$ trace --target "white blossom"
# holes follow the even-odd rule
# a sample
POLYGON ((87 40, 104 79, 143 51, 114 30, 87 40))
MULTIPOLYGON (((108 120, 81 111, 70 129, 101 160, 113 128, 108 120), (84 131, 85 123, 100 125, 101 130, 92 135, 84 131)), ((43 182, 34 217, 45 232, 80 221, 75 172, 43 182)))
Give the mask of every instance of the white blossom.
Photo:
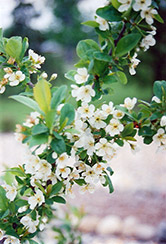
POLYGON ((25 226, 29 233, 33 233, 36 232, 38 224, 39 224, 39 220, 38 219, 36 220, 32 220, 30 216, 29 215, 25 215, 27 216, 22 217, 20 221, 22 225, 23 224, 25 226))
POLYGON ((38 69, 39 68, 41 68, 41 64, 44 63, 45 59, 45 57, 43 57, 34 52, 33 50, 29 49, 29 53, 28 51, 29 55, 29 58, 34 66, 34 67, 38 69))
POLYGON ((0 84, 0 94, 4 93, 6 89, 6 87, 0 84))
POLYGON ((87 136, 87 138, 84 145, 84 149, 87 150, 87 154, 90 156, 92 156, 95 151, 94 140, 95 139, 91 136, 87 136))
POLYGON ((28 198, 28 202, 30 205, 30 209, 34 209, 37 205, 40 206, 45 202, 45 199, 43 193, 39 190, 37 190, 35 194, 33 194, 35 195, 28 198))
POLYGON ((40 158, 36 156, 32 155, 28 155, 25 160, 25 172, 26 174, 30 174, 32 175, 36 174, 38 164, 40 163, 40 158))
POLYGON ((12 86, 17 86, 21 81, 25 80, 25 75, 20 71, 16 71, 15 73, 13 72, 9 77, 9 82, 10 80, 9 85, 12 86))
POLYGON ((39 119, 41 115, 37 112, 31 112, 26 121, 26 122, 23 123, 24 126, 31 128, 33 126, 38 124, 39 123, 39 119))
POLYGON ((142 10, 146 10, 148 6, 149 7, 151 4, 152 0, 135 0, 135 3, 133 5, 133 9, 136 11, 142 10))
POLYGON ((92 100, 90 99, 95 96, 95 92, 91 86, 89 85, 85 85, 87 86, 81 86, 80 88, 76 88, 76 86, 72 92, 72 95, 74 98, 75 96, 77 101, 82 100, 80 101, 88 103, 92 100))
POLYGON ((0 239, 1 241, 4 237, 5 232, 4 231, 0 229, 0 239))
POLYGON ((160 125, 163 126, 161 127, 166 126, 166 115, 162 116, 160 123, 160 125))
POLYGON ((84 68, 79 68, 77 69, 77 73, 74 77, 75 80, 77 84, 81 84, 87 82, 87 81, 89 77, 89 75, 87 70, 84 66, 84 68))
POLYGON ((77 110, 81 117, 82 118, 88 118, 92 117, 92 116, 94 112, 95 108, 93 104, 89 105, 85 102, 83 102, 81 106, 82 107, 77 108, 79 109, 77 110))
POLYGON ((90 118, 89 121, 92 127, 97 128, 95 129, 100 129, 105 127, 106 125, 106 124, 103 120, 107 119, 106 118, 106 117, 102 110, 97 109, 93 116, 93 117, 90 118))
POLYGON ((149 25, 153 24, 154 20, 153 21, 154 15, 157 15, 158 14, 157 10, 156 10, 152 8, 149 8, 149 7, 141 11, 140 15, 142 16, 140 17, 144 19, 144 17, 146 21, 149 25))
POLYGON ((109 105, 105 104, 102 105, 102 109, 103 113, 106 117, 110 115, 111 113, 112 115, 114 111, 113 102, 109 102, 109 105))
POLYGON ((37 179, 41 179, 45 181, 46 181, 49 176, 50 176, 52 171, 51 172, 52 167, 51 164, 46 161, 47 160, 42 159, 36 166, 36 169, 37 173, 36 171, 35 176, 37 179))
POLYGON ((75 164, 75 158, 73 157, 68 156, 67 153, 64 153, 60 155, 56 161, 57 167, 57 168, 62 169, 68 166, 71 167, 75 164))
POLYGON ((119 8, 118 9, 119 12, 123 12, 128 10, 130 8, 132 1, 133 0, 119 0, 117 1, 121 3, 121 4, 119 8))
POLYGON ((122 130, 123 132, 124 127, 123 124, 121 124, 119 120, 113 118, 113 120, 112 118, 106 128, 106 132, 110 134, 110 136, 113 136, 119 134, 122 130))
POLYGON ((119 110, 114 110, 113 115, 114 118, 117 119, 122 119, 124 116, 125 115, 123 111, 119 110))
POLYGON ((95 21, 99 24, 99 28, 102 32, 103 31, 109 30, 109 25, 107 21, 99 16, 97 16, 95 21))
POLYGON ((96 173, 94 167, 89 167, 91 166, 86 165, 86 171, 82 173, 82 177, 83 176, 86 183, 97 183, 99 180, 98 174, 96 173))
POLYGON ((159 128, 161 129, 158 129, 157 134, 156 133, 153 137, 153 140, 156 144, 161 145, 162 144, 166 144, 166 134, 164 129, 163 128, 159 128))
POLYGON ((22 213, 26 211, 28 208, 28 206, 23 206, 18 209, 18 213, 22 213))
POLYGON ((123 106, 129 110, 132 110, 136 104, 137 102, 137 98, 135 98, 135 97, 131 99, 132 98, 127 97, 126 99, 125 97, 124 104, 123 106))
POLYGON ((56 174, 57 178, 59 178, 61 180, 60 176, 65 179, 66 178, 68 177, 71 172, 71 169, 67 167, 63 167, 65 168, 57 168, 56 170, 56 174))
POLYGON ((129 71, 131 75, 135 75, 136 73, 135 69, 138 65, 140 62, 140 60, 135 57, 137 57, 137 53, 135 53, 133 57, 130 59, 131 63, 129 65, 129 71))
POLYGON ((7 184, 4 184, 3 186, 6 192, 6 196, 10 201, 14 201, 14 199, 15 199, 17 194, 17 190, 15 186, 12 184, 12 186, 7 184))
POLYGON ((4 244, 20 244, 20 240, 15 237, 11 236, 6 236, 6 240, 5 238, 4 244))
POLYGON ((143 38, 140 44, 141 47, 144 48, 144 51, 148 50, 150 46, 154 46, 156 43, 156 41, 151 34, 148 34, 147 36, 143 38))
POLYGON ((98 143, 95 144, 95 149, 97 150, 96 154, 99 156, 104 156, 106 154, 110 154, 111 152, 111 144, 106 140, 108 139, 102 138, 101 138, 98 143))
POLYGON ((95 189, 95 186, 92 184, 89 184, 85 185, 81 187, 80 188, 79 190, 80 194, 83 194, 87 192, 92 193, 90 194, 94 193, 95 189))
POLYGON ((129 143, 131 150, 132 153, 135 154, 140 151, 140 147, 138 146, 138 142, 132 141, 134 142, 131 142, 129 143))
POLYGON ((153 101, 157 103, 161 103, 161 101, 157 96, 153 96, 152 98, 152 102, 153 101))

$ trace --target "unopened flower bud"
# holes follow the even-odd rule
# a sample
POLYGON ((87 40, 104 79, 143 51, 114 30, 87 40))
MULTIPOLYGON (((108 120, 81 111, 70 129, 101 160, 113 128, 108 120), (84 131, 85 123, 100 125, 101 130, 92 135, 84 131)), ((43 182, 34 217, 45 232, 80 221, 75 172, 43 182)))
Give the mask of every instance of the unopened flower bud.
POLYGON ((51 76, 50 80, 55 80, 57 77, 57 73, 53 73, 51 76))

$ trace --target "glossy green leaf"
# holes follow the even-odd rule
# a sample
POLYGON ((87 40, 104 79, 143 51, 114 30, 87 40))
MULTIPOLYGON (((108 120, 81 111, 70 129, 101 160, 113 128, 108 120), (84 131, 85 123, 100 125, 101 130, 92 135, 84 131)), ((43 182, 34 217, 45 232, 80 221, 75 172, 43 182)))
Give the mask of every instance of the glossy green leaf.
POLYGON ((64 105, 61 110, 60 117, 60 124, 61 126, 63 122, 67 119, 67 121, 66 125, 70 125, 74 120, 75 116, 75 110, 73 106, 73 105, 67 103, 67 104, 64 105))
POLYGON ((118 81, 125 85, 126 83, 127 85, 128 80, 127 82, 127 78, 124 72, 121 71, 117 71, 116 74, 116 78, 117 76, 118 81))
POLYGON ((53 94, 51 101, 51 107, 52 109, 56 109, 57 107, 65 98, 67 90, 67 86, 65 85, 63 85, 59 87, 53 94))
POLYGON ((30 147, 32 147, 36 145, 39 145, 44 144, 48 142, 48 135, 44 134, 38 134, 40 135, 35 135, 30 138, 29 142, 28 142, 30 147))
POLYGON ((65 78, 67 78, 67 79, 75 82, 75 81, 74 77, 77 72, 75 70, 71 70, 69 71, 65 74, 65 78))
POLYGON ((157 96, 161 101, 163 94, 163 90, 164 90, 166 94, 166 81, 162 80, 163 81, 156 81, 154 82, 153 91, 155 96, 157 96))
POLYGON ((28 97, 20 95, 14 95, 9 97, 23 104, 36 111, 40 113, 40 114, 44 114, 43 113, 36 102, 37 101, 35 101, 32 99, 28 97))
POLYGON ((121 133, 122 137, 130 136, 133 131, 134 127, 133 123, 131 123, 127 124, 124 128, 124 129, 121 133))
POLYGON ((111 22, 112 22, 116 21, 114 22, 120 21, 122 20, 121 15, 113 6, 110 5, 102 8, 97 9, 96 14, 105 19, 111 22))
POLYGON ((54 185, 53 186, 51 192, 50 196, 51 195, 55 195, 60 192, 63 186, 63 182, 58 182, 54 185))
POLYGON ((33 125, 32 132, 33 137, 34 135, 38 135, 43 133, 47 133, 48 132, 48 128, 44 125, 42 124, 38 124, 34 126, 33 125))
POLYGON ((7 210, 8 206, 8 201, 6 197, 6 192, 2 186, 0 186, 0 210, 5 211, 7 210))
POLYGON ((53 201, 58 203, 65 204, 66 202, 66 201, 63 197, 59 196, 53 196, 55 197, 51 198, 53 201))
POLYGON ((112 57, 104 53, 99 52, 95 52, 94 54, 94 58, 101 61, 107 62, 111 62, 112 61, 112 57))
POLYGON ((12 167, 14 168, 7 169, 6 172, 8 172, 12 173, 12 174, 17 176, 24 177, 26 176, 24 172, 19 168, 17 167, 12 167))
POLYGON ((87 22, 83 22, 82 24, 90 27, 95 27, 93 28, 99 27, 99 24, 97 22, 93 21, 85 21, 87 22))
POLYGON ((89 59, 93 58, 93 53, 96 51, 100 51, 100 49, 97 43, 94 41, 90 39, 86 39, 88 40, 83 40, 79 42, 76 49, 77 53, 78 56, 82 59, 86 59, 91 60, 89 59))
POLYGON ((61 137, 60 139, 56 138, 53 139, 51 143, 51 146, 54 151, 58 154, 61 154, 66 151, 66 145, 64 139, 61 137))
POLYGON ((7 40, 7 42, 5 46, 5 51, 9 56, 10 57, 15 58, 17 62, 18 61, 20 60, 20 57, 22 49, 22 38, 17 36, 14 36, 7 40))
POLYGON ((28 39, 26 36, 23 40, 21 53, 20 56, 20 60, 22 60, 25 54, 25 53, 27 50, 29 46, 28 39))
POLYGON ((155 15, 157 14, 153 15, 153 18, 157 20, 159 22, 163 24, 164 24, 164 21, 160 15, 159 14, 155 15))
POLYGON ((132 50, 132 49, 136 47, 136 46, 140 40, 141 39, 141 35, 136 33, 137 34, 129 34, 120 39, 120 40, 117 45, 116 52, 115 50, 115 55, 118 57, 120 57, 124 55, 127 55, 128 52, 132 50))
POLYGON ((33 89, 34 93, 34 97, 40 108, 45 114, 50 110, 51 96, 50 84, 44 79, 43 78, 39 78, 39 80, 33 89))

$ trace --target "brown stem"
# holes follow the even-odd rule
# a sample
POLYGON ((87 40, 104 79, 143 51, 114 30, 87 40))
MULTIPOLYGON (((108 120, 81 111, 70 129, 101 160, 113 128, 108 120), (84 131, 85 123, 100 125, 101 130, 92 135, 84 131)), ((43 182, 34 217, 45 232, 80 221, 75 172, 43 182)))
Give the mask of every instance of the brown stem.
POLYGON ((28 82, 27 84, 30 88, 34 88, 34 84, 32 82, 28 82))
MULTIPOLYGON (((126 24, 124 23, 123 27, 117 39, 114 40, 115 47, 116 45, 117 47, 117 45, 119 41, 123 36, 124 33, 126 29, 126 24)), ((112 54, 112 47, 109 53, 110 57, 112 54)))

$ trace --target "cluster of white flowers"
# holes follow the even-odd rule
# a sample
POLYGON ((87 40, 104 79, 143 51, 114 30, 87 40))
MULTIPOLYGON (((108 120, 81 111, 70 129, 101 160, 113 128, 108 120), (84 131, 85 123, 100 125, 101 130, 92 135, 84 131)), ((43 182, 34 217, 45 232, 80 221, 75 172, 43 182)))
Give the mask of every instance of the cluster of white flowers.
POLYGON ((157 148, 161 151, 166 151, 166 115, 163 115, 161 118, 160 122, 160 126, 163 128, 159 128, 157 132, 153 137, 153 141, 157 144, 159 148, 157 148))
POLYGON ((39 222, 38 218, 35 220, 32 219, 29 215, 25 215, 25 216, 21 218, 20 223, 24 225, 24 226, 28 231, 30 233, 34 233, 37 229, 38 224, 39 226, 39 222))
POLYGON ((20 70, 13 72, 11 68, 4 68, 4 70, 6 74, 5 74, 3 79, 2 80, 1 82, 0 80, 0 94, 4 93, 6 89, 6 87, 5 87, 8 83, 11 86, 16 86, 21 82, 25 80, 25 75, 20 70))
POLYGON ((33 127, 33 126, 38 124, 39 122, 39 120, 41 116, 38 112, 31 112, 29 116, 28 115, 27 120, 22 124, 25 126, 30 128, 33 127))
POLYGON ((30 72, 32 73, 35 73, 36 71, 36 69, 40 69, 41 68, 41 64, 43 64, 45 60, 45 57, 43 56, 41 56, 36 53, 31 49, 29 49, 28 54, 29 54, 29 58, 32 63, 34 70, 30 72))
POLYGON ((4 242, 2 243, 7 244, 20 244, 21 243, 20 240, 13 236, 5 235, 5 232, 4 231, 0 229, 0 241, 4 239, 4 242))

